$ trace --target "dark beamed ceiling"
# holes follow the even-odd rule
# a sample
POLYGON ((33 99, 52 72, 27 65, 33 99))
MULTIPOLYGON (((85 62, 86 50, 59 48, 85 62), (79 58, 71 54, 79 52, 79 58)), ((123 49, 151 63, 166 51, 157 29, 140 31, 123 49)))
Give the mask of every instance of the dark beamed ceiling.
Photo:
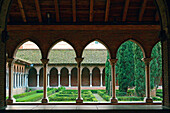
POLYGON ((144 23, 157 24, 159 23, 159 19, 158 12, 155 5, 154 0, 13 0, 10 11, 9 15, 8 24, 54 24, 81 23, 97 23, 101 24, 114 23, 120 23, 135 24, 144 23))

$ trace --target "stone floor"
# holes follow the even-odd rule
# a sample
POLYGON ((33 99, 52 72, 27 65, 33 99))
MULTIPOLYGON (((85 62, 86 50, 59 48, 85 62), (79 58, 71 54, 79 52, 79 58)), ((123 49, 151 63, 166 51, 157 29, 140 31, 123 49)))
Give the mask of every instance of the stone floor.
POLYGON ((162 105, 8 105, 6 109, 7 110, 170 110, 170 108, 163 107, 162 105))

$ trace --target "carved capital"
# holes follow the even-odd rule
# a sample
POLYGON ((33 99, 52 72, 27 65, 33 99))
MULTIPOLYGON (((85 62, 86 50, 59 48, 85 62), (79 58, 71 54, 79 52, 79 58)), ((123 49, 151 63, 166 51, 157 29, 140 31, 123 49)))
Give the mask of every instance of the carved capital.
POLYGON ((81 63, 82 62, 84 58, 75 58, 75 59, 77 63, 81 63))
POLYGON ((50 59, 41 59, 41 61, 43 64, 47 64, 49 60, 50 59))
POLYGON ((115 65, 118 60, 119 59, 109 59, 109 61, 111 65, 115 65))
POLYGON ((146 64, 144 65, 149 65, 150 61, 154 58, 142 58, 142 61, 146 64))

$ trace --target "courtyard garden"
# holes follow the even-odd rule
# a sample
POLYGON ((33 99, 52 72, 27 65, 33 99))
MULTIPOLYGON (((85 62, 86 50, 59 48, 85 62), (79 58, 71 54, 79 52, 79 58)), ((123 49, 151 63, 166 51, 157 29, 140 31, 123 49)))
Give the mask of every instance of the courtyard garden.
MULTIPOLYGON (((65 87, 60 87, 58 88, 48 88, 47 91, 47 95, 50 103, 51 102, 76 102, 76 98, 78 97, 78 91, 76 90, 66 90, 65 87)), ((83 99, 83 102, 109 102, 111 97, 112 96, 110 96, 106 94, 106 90, 82 90, 81 94, 83 99)), ((43 97, 43 90, 35 90, 33 91, 27 92, 20 94, 15 95, 13 96, 16 100, 16 102, 41 102, 41 100, 43 97)), ((144 99, 144 97, 140 97, 134 96, 135 94, 135 90, 131 90, 133 89, 127 91, 129 92, 126 94, 124 94, 118 90, 116 90, 116 95, 118 99, 118 101, 143 101, 144 99)), ((153 101, 162 101, 162 90, 160 89, 159 88, 156 92, 156 96, 151 98, 153 98, 153 101)))

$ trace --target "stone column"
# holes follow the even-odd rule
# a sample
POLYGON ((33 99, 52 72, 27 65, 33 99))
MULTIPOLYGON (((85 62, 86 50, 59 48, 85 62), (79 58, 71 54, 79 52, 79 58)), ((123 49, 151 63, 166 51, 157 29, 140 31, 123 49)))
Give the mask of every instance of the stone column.
POLYGON ((37 87, 39 87, 39 72, 37 75, 37 87))
POLYGON ((92 87, 92 71, 90 69, 90 87, 92 87))
POLYGON ((117 103, 118 101, 116 97, 116 83, 115 70, 115 66, 118 59, 109 59, 110 65, 111 63, 111 67, 112 81, 112 94, 111 103, 117 103))
POLYGON ((28 73, 26 76, 26 87, 28 87, 28 73))
POLYGON ((145 64, 145 76, 146 90, 146 95, 145 99, 144 99, 146 103, 153 103, 153 101, 151 97, 150 96, 150 61, 153 59, 151 58, 144 58, 142 59, 145 64))
POLYGON ((47 66, 49 59, 41 59, 41 61, 43 65, 43 96, 42 103, 48 103, 47 90, 47 66))
POLYGON ((19 88, 19 72, 17 72, 17 88, 19 88))
POLYGON ((50 87, 50 74, 47 74, 48 78, 48 87, 50 87))
POLYGON ((58 87, 62 86, 60 84, 60 71, 58 71, 58 87))
POLYGON ((19 89, 21 86, 21 73, 19 73, 19 89))
POLYGON ((103 87, 102 80, 102 71, 100 74, 100 87, 103 87))
POLYGON ((69 72, 69 87, 71 87, 71 72, 69 72))
POLYGON ((8 58, 7 60, 8 64, 9 74, 9 96, 7 100, 7 104, 12 104, 15 100, 13 98, 13 93, 12 95, 13 89, 13 66, 14 58, 8 58))
POLYGON ((22 74, 22 89, 24 86, 24 74, 22 72, 21 76, 22 74))
POLYGON ((78 72, 77 70, 78 74, 77 72, 78 78, 77 82, 78 80, 78 98, 76 99, 76 103, 83 103, 83 99, 81 97, 81 62, 82 62, 84 58, 75 58, 75 59, 77 63, 77 68, 78 72))
POLYGON ((16 77, 17 79, 16 75, 17 77, 16 73, 17 72, 14 73, 15 79, 15 88, 17 87, 16 80, 17 82, 16 77))

